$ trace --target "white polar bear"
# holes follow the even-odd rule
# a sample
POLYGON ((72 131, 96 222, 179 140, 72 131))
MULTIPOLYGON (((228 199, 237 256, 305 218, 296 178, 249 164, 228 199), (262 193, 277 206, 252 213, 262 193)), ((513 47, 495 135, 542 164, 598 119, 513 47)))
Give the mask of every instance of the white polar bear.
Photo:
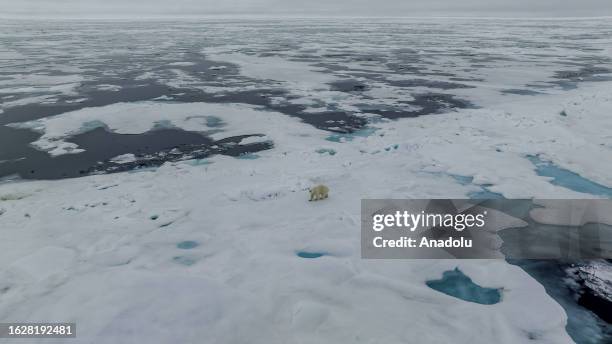
POLYGON ((318 185, 314 187, 309 189, 310 193, 310 200, 308 201, 314 201, 321 200, 327 198, 328 198, 329 190, 328 186, 322 185, 318 185))

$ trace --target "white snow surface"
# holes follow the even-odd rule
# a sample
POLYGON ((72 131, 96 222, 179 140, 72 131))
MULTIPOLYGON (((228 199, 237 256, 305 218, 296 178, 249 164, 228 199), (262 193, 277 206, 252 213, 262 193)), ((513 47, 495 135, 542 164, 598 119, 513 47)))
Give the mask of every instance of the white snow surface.
MULTIPOLYGON (((527 333, 539 333, 542 344, 571 342, 564 330, 566 318, 560 306, 547 296, 543 288, 519 268, 500 261, 369 261, 359 258, 359 198, 385 196, 389 191, 398 196, 425 196, 429 190, 440 190, 440 183, 428 178, 405 180, 401 175, 378 177, 359 163, 355 171, 338 163, 325 163, 300 151, 287 157, 296 161, 293 167, 281 167, 264 157, 250 162, 248 167, 242 160, 218 157, 207 167, 195 167, 188 164, 167 165, 153 172, 98 176, 55 182, 16 183, 2 187, 2 192, 28 192, 32 195, 19 201, 4 202, 8 211, 1 217, 3 250, 0 255, 3 264, 2 277, 1 321, 58 319, 78 322, 78 342, 114 343, 121 342, 167 343, 172 340, 183 343, 276 343, 299 342, 323 343, 382 340, 396 342, 427 338, 428 342, 443 342, 449 338, 466 343, 514 343, 523 341, 527 333), (482 286, 504 287, 503 302, 487 307, 463 301, 429 290, 424 281, 441 277, 442 272, 457 266, 482 286), (305 187, 321 176, 332 187, 332 197, 324 202, 308 202, 305 187), (296 250, 326 252, 326 257, 310 260, 296 257, 296 250), (189 251, 176 248, 177 242, 195 240, 201 245, 189 251), (302 160, 319 167, 304 173, 302 160), (171 329, 161 326, 166 322, 174 324, 171 329), (399 185, 391 192, 385 185, 399 185)), ((461 191, 449 181, 446 193, 458 195, 461 191)))
POLYGON ((332 73, 325 73, 325 69, 311 66, 307 63, 296 61, 292 61, 282 57, 276 56, 253 56, 237 52, 225 52, 224 49, 219 50, 208 49, 203 52, 212 56, 216 60, 236 64, 240 67, 241 75, 254 79, 265 80, 269 80, 284 83, 287 88, 294 90, 307 91, 324 90, 329 89, 328 83, 338 79, 332 73))
POLYGON ((538 343, 569 343, 564 312, 526 272, 501 260, 481 261, 434 260, 363 260, 360 256, 360 198, 410 198, 461 197, 478 186, 459 184, 446 174, 474 175, 476 183, 492 183, 490 189, 510 197, 588 197, 549 183, 548 178, 537 176, 525 154, 543 154, 561 166, 577 164, 578 172, 609 186, 611 182, 605 128, 610 127, 610 117, 600 110, 612 108, 608 85, 587 86, 563 96, 537 97, 523 103, 380 123, 375 134, 340 144, 323 140, 328 134, 287 116, 242 105, 137 103, 82 110, 37 121, 35 128, 57 139, 69 135, 89 121, 98 120, 116 132, 146 132, 159 117, 154 114, 157 106, 177 125, 189 129, 202 128, 203 121, 187 119, 196 108, 202 116, 215 115, 227 124, 222 135, 259 132, 275 143, 274 149, 258 153, 260 158, 248 161, 222 156, 210 157, 212 164, 168 163, 153 171, 92 176, 71 180, 14 182, 0 185, 1 207, 6 211, 0 216, 1 268, 0 321, 73 321, 78 323, 77 343, 166 342, 197 343, 268 343, 409 342, 415 338, 441 344, 450 338, 459 343, 518 343, 535 333, 538 343), (444 271, 458 267, 480 285, 494 288, 503 287, 503 301, 488 307, 460 300, 429 289, 424 281, 441 277, 444 271), (331 188, 329 200, 308 203, 307 187, 322 182, 331 188), (299 250, 326 253, 319 259, 305 259, 295 256, 299 250), (189 250, 176 247, 181 241, 195 241, 200 245, 189 250), (335 149, 335 156, 315 152, 322 147, 335 149), (561 108, 572 108, 571 117, 558 116, 561 108), (148 120, 136 119, 140 110, 150 113, 148 120), (129 108, 130 117, 113 115, 129 108), (397 143, 398 149, 384 150, 397 143), (244 113, 254 117, 245 121, 244 113))

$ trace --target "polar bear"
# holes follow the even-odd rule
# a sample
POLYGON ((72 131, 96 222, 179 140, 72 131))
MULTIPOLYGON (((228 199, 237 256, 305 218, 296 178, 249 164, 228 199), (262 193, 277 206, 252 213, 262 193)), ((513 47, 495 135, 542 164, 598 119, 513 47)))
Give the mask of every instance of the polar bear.
POLYGON ((308 201, 314 201, 321 200, 327 198, 328 198, 329 189, 327 186, 323 185, 318 185, 314 187, 309 189, 310 193, 310 200, 308 201))

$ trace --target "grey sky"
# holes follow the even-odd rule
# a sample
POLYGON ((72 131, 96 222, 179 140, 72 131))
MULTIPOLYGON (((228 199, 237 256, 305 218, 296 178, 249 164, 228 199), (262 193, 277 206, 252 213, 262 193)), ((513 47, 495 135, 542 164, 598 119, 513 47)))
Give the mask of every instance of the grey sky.
POLYGON ((534 16, 543 17, 612 16, 612 0, 220 0, 36 0, 0 0, 0 16, 66 16, 70 17, 141 16, 175 15, 180 16, 225 14, 256 15, 335 16, 436 16, 534 16))

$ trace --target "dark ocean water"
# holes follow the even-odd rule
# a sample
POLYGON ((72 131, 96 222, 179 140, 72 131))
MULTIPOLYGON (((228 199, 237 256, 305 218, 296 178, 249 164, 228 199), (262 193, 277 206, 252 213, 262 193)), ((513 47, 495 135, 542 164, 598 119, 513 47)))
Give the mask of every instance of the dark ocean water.
POLYGON ((0 24, 0 109, 0 177, 11 175, 37 179, 76 177, 91 173, 122 171, 108 163, 115 153, 142 155, 144 165, 156 166, 165 162, 188 158, 198 149, 209 154, 242 154, 272 147, 265 145, 210 151, 211 139, 204 134, 170 130, 126 136, 98 130, 75 134, 66 141, 85 144, 86 152, 70 157, 50 157, 28 146, 42 134, 5 126, 11 123, 21 123, 87 108, 137 101, 233 103, 250 104, 298 118, 317 128, 339 134, 359 133, 373 120, 421 116, 483 106, 469 95, 478 95, 499 83, 498 74, 508 73, 525 79, 516 85, 497 85, 497 96, 516 95, 531 97, 546 93, 553 89, 571 89, 586 81, 610 80, 612 59, 605 49, 612 33, 612 26, 601 23, 580 22, 494 21, 453 21, 365 20, 361 21, 287 20, 254 21, 211 20, 173 22, 7 21, 0 24), (336 76, 326 86, 329 91, 347 95, 345 99, 337 99, 320 89, 295 91, 290 84, 243 75, 241 66, 218 58, 208 52, 226 49, 255 58, 279 57, 318 68, 322 73, 336 76), (162 154, 175 148, 186 148, 183 156, 162 154), (397 93, 387 100, 385 93, 371 93, 388 88, 397 93), (309 104, 298 101, 308 93, 309 104), (104 89, 105 84, 113 86, 114 90, 104 89), (308 110, 318 107, 315 115, 308 110))

